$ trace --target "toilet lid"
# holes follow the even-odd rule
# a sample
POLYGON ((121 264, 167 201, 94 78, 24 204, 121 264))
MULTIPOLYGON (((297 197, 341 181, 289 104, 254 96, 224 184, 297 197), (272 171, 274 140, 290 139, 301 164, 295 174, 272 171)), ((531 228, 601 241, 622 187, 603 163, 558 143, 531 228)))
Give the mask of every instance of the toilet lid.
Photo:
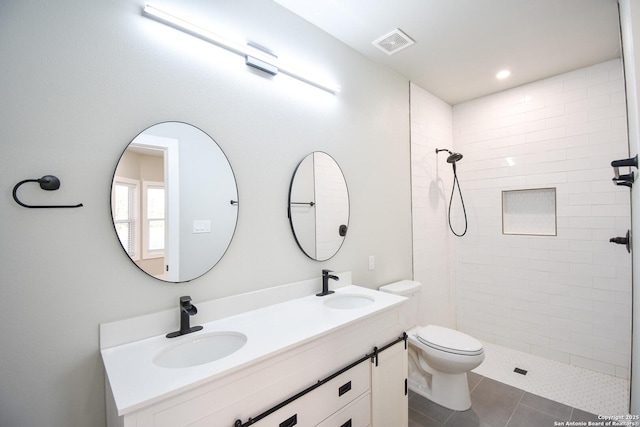
POLYGON ((427 325, 417 331, 416 336, 418 340, 427 345, 440 350, 452 353, 467 355, 477 355, 483 353, 483 347, 481 342, 471 336, 455 330, 435 325, 427 325))

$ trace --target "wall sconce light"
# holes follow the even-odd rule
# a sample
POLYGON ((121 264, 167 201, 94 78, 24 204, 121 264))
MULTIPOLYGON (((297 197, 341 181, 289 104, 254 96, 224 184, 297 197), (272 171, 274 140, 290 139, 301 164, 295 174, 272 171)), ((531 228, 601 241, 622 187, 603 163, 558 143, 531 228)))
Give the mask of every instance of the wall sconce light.
POLYGON ((281 73, 297 79, 311 85, 329 92, 335 94, 341 90, 340 86, 334 83, 322 81, 313 76, 310 76, 278 61, 278 57, 272 53, 261 47, 251 43, 245 45, 234 42, 175 16, 148 4, 146 4, 143 10, 144 15, 155 20, 232 52, 245 57, 246 64, 269 74, 274 75, 281 73))

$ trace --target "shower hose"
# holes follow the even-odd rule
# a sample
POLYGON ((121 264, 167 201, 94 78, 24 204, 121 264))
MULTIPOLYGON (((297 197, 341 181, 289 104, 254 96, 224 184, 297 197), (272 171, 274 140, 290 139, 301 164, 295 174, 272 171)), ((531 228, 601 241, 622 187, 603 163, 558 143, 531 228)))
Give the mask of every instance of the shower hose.
POLYGON ((450 229, 455 236, 460 237, 464 236, 467 231, 468 223, 466 211, 462 194, 459 182, 457 177, 456 166, 455 162, 452 163, 454 176, 453 183, 449 205, 448 210, 448 215, 449 225, 450 229), (456 233, 456 232, 453 228, 451 221, 451 209, 453 201, 453 198, 456 186, 457 186, 460 199, 464 216, 464 231, 460 234, 456 233))

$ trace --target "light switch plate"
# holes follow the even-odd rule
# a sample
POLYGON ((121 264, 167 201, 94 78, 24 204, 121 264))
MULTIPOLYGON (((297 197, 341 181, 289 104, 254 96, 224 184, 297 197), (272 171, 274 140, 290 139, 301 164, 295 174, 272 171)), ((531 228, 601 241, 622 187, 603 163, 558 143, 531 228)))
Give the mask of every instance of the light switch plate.
POLYGON ((194 220, 193 223, 193 232, 194 234, 203 233, 210 233, 211 231, 211 220, 194 220))

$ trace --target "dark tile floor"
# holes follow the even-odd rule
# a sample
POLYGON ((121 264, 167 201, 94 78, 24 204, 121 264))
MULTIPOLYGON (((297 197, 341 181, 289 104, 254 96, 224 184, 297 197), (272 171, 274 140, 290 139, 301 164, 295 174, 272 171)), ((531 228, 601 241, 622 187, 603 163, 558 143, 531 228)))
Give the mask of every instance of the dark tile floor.
POLYGON ((524 391, 516 388, 470 372, 468 378, 471 395, 472 406, 469 410, 458 412, 440 406, 417 394, 410 391, 409 398, 409 427, 552 427, 562 422, 565 426, 567 421, 599 421, 596 415, 585 412, 524 391))

